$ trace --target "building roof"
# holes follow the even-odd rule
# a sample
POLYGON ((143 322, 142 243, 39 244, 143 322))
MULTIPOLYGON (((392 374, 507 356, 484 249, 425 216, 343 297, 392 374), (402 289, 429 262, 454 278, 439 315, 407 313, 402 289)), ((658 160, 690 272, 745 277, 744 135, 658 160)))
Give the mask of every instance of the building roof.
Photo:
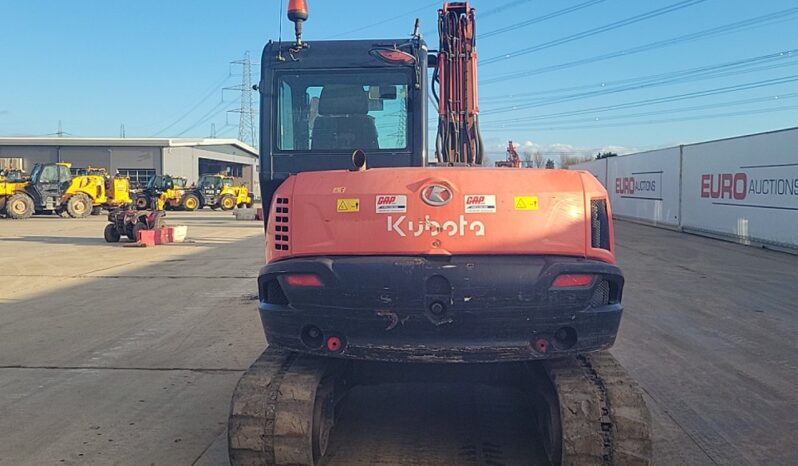
POLYGON ((178 147, 203 146, 233 145, 257 158, 259 150, 237 139, 193 138, 93 138, 71 137, 0 137, 0 146, 100 146, 133 147, 137 146, 178 147))

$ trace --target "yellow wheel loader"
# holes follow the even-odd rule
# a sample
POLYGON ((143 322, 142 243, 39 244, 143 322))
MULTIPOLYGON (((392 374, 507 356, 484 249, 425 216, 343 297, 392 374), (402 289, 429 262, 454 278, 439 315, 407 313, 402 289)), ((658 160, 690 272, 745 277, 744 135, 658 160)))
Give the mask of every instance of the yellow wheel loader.
POLYGON ((60 162, 58 163, 36 164, 31 173, 30 181, 19 183, 0 183, 0 212, 11 218, 18 219, 28 218, 35 213, 53 212, 75 218, 84 218, 102 208, 112 208, 131 204, 129 192, 129 181, 125 178, 96 175, 83 175, 73 176, 70 171, 71 163, 60 162))

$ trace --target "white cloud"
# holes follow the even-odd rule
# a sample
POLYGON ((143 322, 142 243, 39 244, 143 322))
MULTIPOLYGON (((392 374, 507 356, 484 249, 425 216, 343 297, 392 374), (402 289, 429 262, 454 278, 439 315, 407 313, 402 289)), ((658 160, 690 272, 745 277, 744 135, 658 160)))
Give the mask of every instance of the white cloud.
MULTIPOLYGON (((522 142, 513 141, 513 145, 520 153, 541 151, 546 159, 552 159, 558 164, 562 155, 585 156, 593 156, 601 152, 613 152, 621 155, 639 152, 636 148, 617 145, 610 145, 591 147, 580 146, 566 143, 559 143, 543 144, 529 140, 522 142)), ((506 152, 507 142, 494 137, 485 139, 486 155, 485 166, 492 166, 496 160, 504 160, 506 156, 506 152)))

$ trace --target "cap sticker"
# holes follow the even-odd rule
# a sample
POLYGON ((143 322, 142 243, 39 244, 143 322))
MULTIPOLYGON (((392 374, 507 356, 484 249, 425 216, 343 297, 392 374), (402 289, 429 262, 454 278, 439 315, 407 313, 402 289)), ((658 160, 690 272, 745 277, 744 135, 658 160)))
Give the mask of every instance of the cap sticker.
POLYGON ((514 202, 515 210, 538 210, 538 196, 514 196, 514 202))
POLYGON ((496 195, 483 195, 465 195, 465 213, 496 213, 496 195))
POLYGON ((350 198, 346 199, 337 199, 337 212, 344 213, 359 212, 359 208, 360 204, 358 198, 350 198))
POLYGON ((376 213, 405 213, 407 209, 407 195, 377 195, 375 203, 376 205, 376 213))

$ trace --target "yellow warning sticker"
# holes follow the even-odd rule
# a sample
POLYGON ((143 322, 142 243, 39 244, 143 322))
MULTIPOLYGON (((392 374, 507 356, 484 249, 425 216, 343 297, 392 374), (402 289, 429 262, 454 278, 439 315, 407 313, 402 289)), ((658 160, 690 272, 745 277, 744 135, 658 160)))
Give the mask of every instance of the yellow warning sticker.
POLYGON ((360 203, 358 198, 350 198, 348 199, 337 199, 337 212, 342 213, 359 212, 360 203))
POLYGON ((514 204, 515 210, 538 210, 538 196, 514 196, 514 204))

